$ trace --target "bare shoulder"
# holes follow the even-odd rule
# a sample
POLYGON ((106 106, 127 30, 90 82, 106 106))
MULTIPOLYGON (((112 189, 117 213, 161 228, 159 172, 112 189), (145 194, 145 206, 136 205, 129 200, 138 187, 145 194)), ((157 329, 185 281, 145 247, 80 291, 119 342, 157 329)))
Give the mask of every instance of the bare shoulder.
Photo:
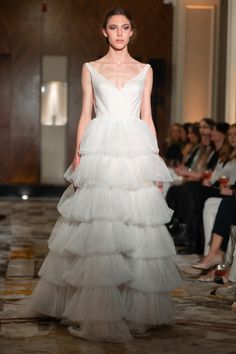
POLYGON ((81 76, 82 83, 86 85, 89 83, 91 83, 91 72, 90 68, 86 65, 88 63, 84 63, 82 67, 81 76))
POLYGON ((92 61, 88 62, 89 64, 98 69, 99 69, 101 65, 106 64, 106 57, 102 57, 102 58, 92 61))
POLYGON ((132 64, 138 67, 138 69, 142 70, 144 67, 149 66, 147 67, 151 68, 151 65, 150 64, 141 62, 133 58, 133 60, 129 63, 132 64))

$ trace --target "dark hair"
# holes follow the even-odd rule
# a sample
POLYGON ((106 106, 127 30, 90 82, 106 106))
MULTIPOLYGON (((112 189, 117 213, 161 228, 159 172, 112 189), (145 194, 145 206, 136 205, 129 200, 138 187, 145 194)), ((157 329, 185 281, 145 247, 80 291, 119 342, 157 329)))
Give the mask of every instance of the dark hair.
POLYGON ((200 121, 204 121, 209 127, 209 128, 213 129, 215 125, 216 124, 212 118, 205 117, 200 121))
POLYGON ((215 130, 225 135, 226 135, 230 126, 228 123, 224 122, 218 122, 217 124, 216 122, 215 129, 215 130))
POLYGON ((233 149, 228 140, 228 132, 231 126, 227 123, 223 122, 219 122, 218 124, 217 122, 215 129, 219 132, 225 135, 225 139, 223 144, 219 151, 219 161, 224 162, 224 163, 230 160, 231 160, 231 154, 233 150, 233 149))
POLYGON ((188 128, 188 133, 190 129, 194 135, 199 139, 197 140, 200 140, 199 125, 198 123, 194 123, 190 124, 188 128))
MULTIPOLYGON (((232 154, 231 152, 230 160, 235 160, 236 158, 236 153, 234 152, 233 154, 234 149, 232 147, 232 154)), ((231 128, 236 128, 236 123, 235 123, 231 125, 230 124, 227 134, 227 141, 228 139, 228 135, 231 128)))
POLYGON ((133 30, 135 29, 135 25, 132 14, 126 9, 121 7, 115 7, 107 11, 103 19, 101 26, 101 28, 106 29, 106 28, 109 18, 115 15, 122 15, 126 17, 129 21, 131 25, 131 29, 133 30))
POLYGON ((186 134, 188 133, 188 129, 192 124, 193 123, 185 122, 187 123, 183 123, 182 126, 182 127, 186 134))

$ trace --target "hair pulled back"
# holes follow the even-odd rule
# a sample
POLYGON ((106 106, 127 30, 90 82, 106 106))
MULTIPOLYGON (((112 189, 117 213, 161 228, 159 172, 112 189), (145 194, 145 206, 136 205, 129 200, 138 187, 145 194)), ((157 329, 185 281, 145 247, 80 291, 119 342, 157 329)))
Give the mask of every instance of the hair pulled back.
POLYGON ((130 11, 124 8, 120 7, 115 7, 107 11, 103 19, 101 26, 101 28, 106 29, 109 18, 116 15, 122 15, 126 17, 129 21, 131 25, 131 29, 133 30, 135 29, 135 25, 132 14, 131 15, 130 11))
POLYGON ((210 129, 213 129, 216 123, 215 123, 213 119, 208 117, 203 117, 201 121, 203 121, 207 124, 210 129))

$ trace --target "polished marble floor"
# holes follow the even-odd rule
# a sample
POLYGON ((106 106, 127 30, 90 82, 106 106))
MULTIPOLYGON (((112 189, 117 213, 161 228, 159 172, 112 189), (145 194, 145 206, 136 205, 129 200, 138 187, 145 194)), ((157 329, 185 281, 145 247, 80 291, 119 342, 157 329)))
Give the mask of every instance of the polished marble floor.
POLYGON ((150 333, 150 335, 135 339, 131 344, 113 344, 89 342, 70 336, 65 326, 60 325, 56 320, 26 316, 25 310, 31 293, 37 281, 37 272, 47 251, 47 241, 52 227, 58 217, 55 200, 11 201, 1 200, 0 205, 0 214, 6 215, 5 219, 0 221, 0 354, 99 354, 154 354, 158 353, 172 354, 177 353, 181 354, 210 353, 231 354, 236 353, 236 313, 231 311, 231 303, 210 294, 215 287, 213 284, 203 284, 196 280, 198 273, 191 268, 191 264, 199 259, 197 255, 181 256, 176 256, 176 261, 182 275, 184 282, 183 288, 174 290, 173 295, 176 306, 176 320, 174 326, 163 326, 150 333))

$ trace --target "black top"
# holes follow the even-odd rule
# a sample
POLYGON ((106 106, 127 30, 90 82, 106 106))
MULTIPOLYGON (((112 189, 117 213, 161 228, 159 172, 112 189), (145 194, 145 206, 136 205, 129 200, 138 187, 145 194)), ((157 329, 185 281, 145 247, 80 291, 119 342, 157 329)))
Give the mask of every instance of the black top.
POLYGON ((182 162, 182 156, 181 147, 180 143, 175 143, 171 145, 170 145, 167 149, 164 155, 165 161, 166 159, 167 164, 176 165, 182 162))

